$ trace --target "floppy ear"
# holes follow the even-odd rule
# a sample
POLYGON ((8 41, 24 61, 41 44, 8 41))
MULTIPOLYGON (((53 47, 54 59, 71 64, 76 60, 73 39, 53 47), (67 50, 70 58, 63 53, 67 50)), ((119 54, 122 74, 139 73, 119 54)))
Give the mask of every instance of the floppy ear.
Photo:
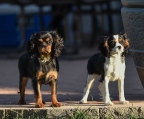
POLYGON ((58 35, 56 31, 50 31, 50 33, 52 37, 53 41, 52 48, 52 54, 54 57, 58 57, 61 53, 62 49, 64 46, 63 42, 64 44, 64 42, 62 38, 58 35))
POLYGON ((127 55, 129 51, 129 47, 130 43, 129 45, 129 40, 127 36, 127 34, 123 34, 124 44, 123 42, 124 49, 123 56, 127 55))
POLYGON ((30 39, 27 44, 27 50, 31 57, 33 57, 36 53, 36 49, 37 51, 36 46, 36 41, 35 40, 36 36, 36 32, 35 34, 31 35, 30 39))
POLYGON ((104 56, 109 58, 110 57, 110 53, 108 44, 107 40, 108 42, 108 37, 104 37, 103 41, 100 43, 99 48, 99 49, 104 56))

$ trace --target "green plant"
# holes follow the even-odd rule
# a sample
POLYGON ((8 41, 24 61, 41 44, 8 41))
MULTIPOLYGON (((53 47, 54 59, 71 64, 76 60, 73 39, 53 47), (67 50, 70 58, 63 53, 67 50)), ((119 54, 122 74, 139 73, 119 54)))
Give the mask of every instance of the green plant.
POLYGON ((70 114, 65 117, 68 119, 91 119, 92 117, 89 113, 88 115, 89 109, 89 108, 86 110, 82 110, 77 108, 76 110, 75 110, 70 114))

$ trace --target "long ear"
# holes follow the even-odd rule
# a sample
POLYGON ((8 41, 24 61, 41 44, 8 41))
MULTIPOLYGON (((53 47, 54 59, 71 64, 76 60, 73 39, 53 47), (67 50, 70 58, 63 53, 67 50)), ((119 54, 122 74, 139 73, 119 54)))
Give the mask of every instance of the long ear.
POLYGON ((99 49, 104 56, 109 58, 110 57, 110 53, 108 43, 107 44, 108 37, 104 37, 103 41, 100 43, 99 48, 99 49))
POLYGON ((56 31, 50 31, 50 33, 53 39, 52 50, 53 53, 51 54, 55 57, 58 57, 61 53, 62 49, 64 46, 63 42, 64 44, 64 42, 62 38, 58 35, 56 31))
POLYGON ((126 33, 124 35, 123 33, 124 44, 123 42, 124 50, 123 56, 127 55, 129 51, 129 44, 130 46, 129 40, 126 33))
POLYGON ((33 57, 35 55, 36 51, 36 46, 35 41, 36 33, 32 35, 31 35, 30 39, 27 44, 27 50, 31 57, 33 57))

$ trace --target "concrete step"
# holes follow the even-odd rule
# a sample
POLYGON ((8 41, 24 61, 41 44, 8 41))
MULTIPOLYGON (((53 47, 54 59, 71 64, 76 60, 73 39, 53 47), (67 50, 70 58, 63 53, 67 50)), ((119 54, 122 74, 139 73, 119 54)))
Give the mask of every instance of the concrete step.
POLYGON ((122 105, 117 102, 119 101, 114 101, 115 106, 104 106, 103 102, 101 102, 89 101, 88 104, 78 104, 78 102, 74 101, 75 102, 71 101, 72 102, 65 102, 61 103, 64 105, 61 107, 53 107, 49 106, 52 104, 50 102, 46 103, 45 107, 43 108, 36 108, 35 109, 34 104, 22 105, 0 105, 0 119, 71 119, 73 116, 73 119, 106 119, 104 118, 113 119, 127 119, 131 118, 135 119, 140 118, 144 118, 144 101, 132 101, 128 104, 126 105, 122 105))

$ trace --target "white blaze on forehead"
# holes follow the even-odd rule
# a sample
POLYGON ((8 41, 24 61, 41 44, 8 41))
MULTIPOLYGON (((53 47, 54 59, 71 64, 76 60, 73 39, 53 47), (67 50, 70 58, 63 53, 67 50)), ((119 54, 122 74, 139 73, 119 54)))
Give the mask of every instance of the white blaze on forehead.
POLYGON ((118 35, 113 35, 113 36, 116 40, 117 42, 118 40, 118 35))

